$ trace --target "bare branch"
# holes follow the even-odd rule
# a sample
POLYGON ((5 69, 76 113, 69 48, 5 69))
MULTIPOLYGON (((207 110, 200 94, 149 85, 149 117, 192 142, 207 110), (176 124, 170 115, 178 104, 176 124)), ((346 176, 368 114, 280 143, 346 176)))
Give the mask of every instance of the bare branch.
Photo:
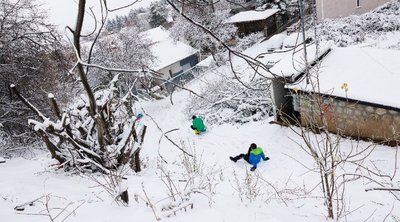
POLYGON ((106 0, 105 2, 104 0, 106 8, 108 12, 112 12, 126 8, 131 6, 138 2, 140 2, 140 0, 136 0, 131 3, 120 7, 118 7, 113 9, 109 9, 106 4, 106 0))

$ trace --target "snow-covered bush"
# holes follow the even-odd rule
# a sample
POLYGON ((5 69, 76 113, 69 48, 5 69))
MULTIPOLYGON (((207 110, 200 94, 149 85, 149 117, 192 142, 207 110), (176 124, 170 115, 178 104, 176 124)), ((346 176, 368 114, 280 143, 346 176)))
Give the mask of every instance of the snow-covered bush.
POLYGON ((167 198, 164 198, 152 207, 156 215, 161 215, 164 217, 171 217, 181 211, 194 208, 195 200, 197 204, 200 199, 207 200, 209 207, 214 203, 213 199, 216 192, 216 188, 220 181, 220 172, 213 167, 206 167, 203 157, 197 153, 194 145, 181 141, 179 145, 187 152, 180 155, 180 160, 167 164, 166 161, 160 161, 158 168, 160 169, 161 173, 160 177, 165 187, 167 198))
MULTIPOLYGON (((172 38, 178 41, 188 42, 193 47, 200 50, 204 55, 209 53, 215 57, 221 57, 215 55, 226 50, 225 49, 220 42, 203 29, 193 24, 178 14, 175 14, 174 24, 170 30, 172 38)), ((186 13, 190 18, 203 26, 210 31, 223 42, 227 42, 234 38, 236 35, 237 28, 232 24, 226 24, 225 22, 228 17, 230 17, 229 10, 219 10, 214 12, 201 8, 202 10, 195 8, 186 8, 187 12, 186 13)), ((223 62, 218 61, 218 58, 214 58, 217 63, 223 64, 223 62)))
MULTIPOLYGON (((365 41, 367 37, 377 38, 384 33, 396 31, 400 31, 400 1, 394 0, 370 12, 360 15, 353 15, 348 17, 333 19, 325 19, 317 28, 320 37, 324 40, 332 40, 339 46, 345 47, 351 45, 358 44, 365 41)), ((313 34, 308 35, 313 37, 313 34)))
POLYGON ((236 190, 237 194, 242 202, 246 202, 249 201, 250 203, 253 202, 258 199, 263 197, 266 191, 264 185, 257 174, 254 174, 246 170, 246 174, 245 174, 244 178, 239 178, 239 176, 234 170, 234 181, 232 184, 233 188, 236 190))
POLYGON ((268 82, 263 80, 256 81, 252 86, 258 90, 248 88, 235 79, 233 79, 226 77, 221 77, 209 83, 200 95, 204 98, 194 97, 192 98, 186 110, 188 116, 197 115, 202 117, 209 123, 217 124, 228 123, 246 123, 246 122, 262 120, 270 115, 272 107, 272 102, 270 98, 270 92, 268 88, 268 82))
POLYGON ((1 123, 0 126, 0 148, 1 146, 0 151, 0 156, 3 156, 6 151, 6 144, 11 142, 10 139, 3 130, 3 127, 1 123))
POLYGON ((258 42, 262 39, 264 38, 264 34, 261 32, 255 32, 257 33, 252 33, 243 37, 244 38, 239 38, 237 39, 237 43, 235 46, 235 50, 241 52, 257 43, 258 42))
POLYGON ((17 140, 14 138, 8 135, 8 133, 4 132, 2 129, 1 123, 0 125, 0 157, 14 158, 15 157, 22 157, 28 159, 34 158, 37 154, 43 151, 44 149, 41 142, 37 140, 33 139, 28 139, 25 141, 21 142, 21 140, 17 140), (24 144, 30 144, 28 145, 22 145, 24 144))
MULTIPOLYGON (((94 46, 91 60, 93 63, 107 67, 117 67, 120 69, 140 69, 144 67, 150 66, 155 59, 149 48, 151 41, 141 34, 140 29, 135 27, 127 27, 122 29, 117 33, 104 36, 98 40, 94 46)), ((89 82, 94 88, 106 85, 112 80, 114 76, 118 74, 117 72, 110 72, 105 70, 95 69, 90 69, 87 75, 89 82)), ((120 75, 119 80, 119 87, 122 87, 124 92, 127 92, 135 80, 139 80, 138 76, 143 75, 139 73, 132 73, 126 74, 124 75, 120 75)), ((88 47, 85 51, 89 51, 88 47)))
POLYGON ((17 95, 27 106, 36 112, 38 119, 28 119, 29 125, 33 128, 38 137, 42 139, 51 155, 59 162, 60 166, 64 166, 66 169, 75 168, 82 170, 107 172, 125 166, 129 166, 136 171, 140 171, 140 167, 138 168, 138 156, 135 158, 135 153, 140 149, 143 139, 145 131, 145 126, 138 133, 136 130, 136 120, 132 113, 130 93, 126 94, 121 94, 117 86, 118 78, 117 74, 106 89, 95 91, 93 96, 95 100, 97 113, 93 115, 88 107, 90 107, 90 101, 87 95, 81 94, 80 101, 76 101, 61 113, 52 94, 48 96, 51 108, 54 112, 55 119, 46 116, 38 110, 27 100, 19 94, 14 85, 11 86, 13 93, 17 95))
POLYGON ((156 27, 164 25, 167 23, 168 13, 169 13, 167 9, 166 11, 166 2, 162 1, 156 1, 151 3, 149 9, 150 13, 150 17, 149 22, 152 28, 156 28, 156 27))

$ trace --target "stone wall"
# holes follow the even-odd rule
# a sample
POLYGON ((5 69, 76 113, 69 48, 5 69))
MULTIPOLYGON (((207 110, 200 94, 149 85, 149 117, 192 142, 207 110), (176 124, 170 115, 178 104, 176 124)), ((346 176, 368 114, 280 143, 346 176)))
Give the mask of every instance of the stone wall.
POLYGON ((318 104, 314 102, 316 98, 311 99, 309 95, 303 94, 299 95, 301 123, 303 125, 308 125, 312 122, 316 122, 320 127, 323 123, 323 119, 327 124, 328 128, 331 132, 362 139, 371 139, 375 141, 382 141, 390 143, 400 141, 400 113, 398 109, 371 104, 330 97, 319 97, 320 101, 318 104))

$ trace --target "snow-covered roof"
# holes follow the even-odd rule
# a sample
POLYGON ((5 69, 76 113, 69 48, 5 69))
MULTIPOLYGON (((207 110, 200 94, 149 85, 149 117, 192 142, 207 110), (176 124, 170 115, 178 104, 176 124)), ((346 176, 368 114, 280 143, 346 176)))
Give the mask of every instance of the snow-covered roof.
POLYGON ((190 56, 194 54, 198 51, 190 46, 182 42, 174 41, 170 36, 168 31, 161 27, 156 27, 158 28, 151 29, 142 33, 147 38, 153 43, 150 47, 152 53, 155 57, 155 62, 151 68, 158 71, 159 70, 190 56))
MULTIPOLYGON (((341 97, 398 108, 400 108, 400 104, 398 87, 400 80, 400 51, 396 50, 369 48, 351 47, 346 48, 334 48, 322 61, 321 67, 319 71, 320 93, 341 97), (341 87, 346 82, 348 89, 347 93, 341 87)), ((302 91, 311 91, 311 84, 306 84, 304 80, 296 86, 290 86, 290 88, 298 87, 302 91)), ((312 83, 317 81, 315 78, 311 78, 312 83)))
MULTIPOLYGON (((284 77, 291 77, 293 81, 296 77, 304 72, 306 67, 305 62, 304 51, 304 47, 300 46, 296 48, 293 52, 286 54, 285 57, 275 64, 270 70, 274 75, 284 77)), ((307 55, 307 62, 309 65, 315 62, 319 57, 327 52, 331 48, 332 42, 320 43, 318 49, 318 56, 317 53, 317 48, 315 43, 311 44, 306 47, 307 55)))
MULTIPOLYGON (((277 45, 279 38, 275 39, 276 38, 263 41, 255 44, 249 48, 243 51, 242 54, 248 56, 269 67, 275 64, 285 57, 287 53, 285 50, 278 49, 272 52, 268 52, 268 49, 272 49, 272 46, 277 45)), ((240 73, 243 78, 251 79, 254 74, 255 70, 247 61, 242 58, 237 56, 233 56, 232 61, 232 68, 236 71, 234 72, 240 73)), ((262 69, 257 69, 257 72, 263 75, 271 75, 266 70, 262 69)), ((279 34, 280 38, 283 35, 279 34)))
POLYGON ((266 19, 273 15, 279 11, 279 9, 266 9, 268 10, 260 11, 254 11, 256 10, 246 11, 240 12, 228 18, 227 23, 233 23, 246 22, 262 20, 266 19))
MULTIPOLYGON (((283 43, 283 47, 287 48, 291 48, 304 42, 304 39, 302 33, 298 32, 293 32, 285 38, 283 43)), ((306 37, 307 39, 307 36, 306 37)))
MULTIPOLYGON (((272 66, 278 62, 282 59, 289 53, 288 49, 279 49, 279 48, 286 37, 286 33, 284 31, 283 33, 277 34, 273 36, 269 39, 255 44, 242 52, 245 55, 250 57, 267 66, 268 67, 272 66), (270 49, 276 49, 270 53, 269 51, 270 49)), ((247 77, 251 78, 253 76, 255 71, 253 67, 247 63, 244 59, 240 58, 241 57, 234 56, 232 60, 232 66, 235 71, 242 74, 242 77, 247 77)), ((270 73, 263 69, 257 69, 257 72, 262 75, 269 77, 274 77, 270 73)))
POLYGON ((150 40, 151 43, 154 43, 159 42, 168 38, 169 38, 169 32, 160 26, 155 28, 142 32, 143 37, 144 37, 150 40))
POLYGON ((266 41, 266 45, 265 45, 268 50, 272 50, 281 49, 283 44, 286 40, 287 37, 286 33, 279 33, 274 35, 266 41))

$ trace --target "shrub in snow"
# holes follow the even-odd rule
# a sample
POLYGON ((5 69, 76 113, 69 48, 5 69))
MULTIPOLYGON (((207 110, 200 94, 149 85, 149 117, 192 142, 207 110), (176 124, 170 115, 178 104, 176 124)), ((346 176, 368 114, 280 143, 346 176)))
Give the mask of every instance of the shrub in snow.
POLYGON ((251 86, 259 90, 249 89, 235 79, 231 79, 226 77, 222 77, 208 84, 204 90, 200 95, 205 98, 193 97, 191 100, 186 110, 188 116, 197 115, 202 117, 209 123, 217 124, 228 123, 243 123, 261 120, 269 116, 272 108, 272 102, 270 98, 270 93, 268 87, 268 82, 261 80, 257 80, 251 86))
POLYGON ((213 198, 216 193, 216 188, 220 181, 220 172, 213 167, 206 167, 203 156, 196 153, 195 145, 191 146, 181 140, 180 145, 188 153, 193 154, 191 155, 184 153, 180 157, 180 161, 177 161, 172 164, 163 164, 166 162, 160 162, 159 166, 158 166, 161 172, 161 179, 165 186, 167 193, 167 197, 158 202, 155 206, 156 210, 161 209, 161 214, 165 217, 170 217, 177 214, 179 212, 194 208, 194 202, 198 203, 200 199, 204 199, 206 197, 210 207, 214 201, 213 198))
POLYGON ((49 96, 50 105, 55 115, 55 120, 44 115, 33 106, 32 104, 19 94, 15 87, 12 87, 13 92, 39 116, 38 120, 30 119, 29 124, 43 141, 51 154, 64 168, 76 167, 82 170, 99 171, 107 172, 128 165, 136 171, 140 171, 138 156, 146 129, 145 125, 138 133, 136 130, 136 122, 131 109, 132 102, 129 93, 125 95, 121 95, 116 85, 118 78, 118 74, 111 82, 107 89, 100 90, 94 93, 95 105, 95 114, 91 113, 90 106, 90 102, 87 95, 82 95, 79 102, 77 101, 61 113, 53 97, 49 96))
MULTIPOLYGON (((211 53, 216 61, 218 64, 219 62, 215 55, 226 49, 212 36, 201 28, 191 23, 179 15, 175 15, 174 25, 170 28, 171 36, 175 40, 187 42, 193 47, 200 50, 201 54, 206 54, 211 53)), ((210 11, 205 8, 189 8, 192 6, 188 4, 185 8, 185 12, 189 17, 203 26, 208 30, 212 31, 215 36, 219 38, 223 42, 227 42, 234 38, 236 35, 237 28, 232 24, 227 24, 223 21, 230 17, 229 10, 224 10, 210 11)))
POLYGON ((156 1, 151 3, 149 8, 150 14, 150 20, 149 22, 152 28, 155 28, 159 26, 165 25, 167 22, 168 14, 168 10, 166 10, 166 2, 162 1, 156 1))
POLYGON ((235 46, 235 50, 240 52, 252 46, 264 38, 264 34, 261 32, 255 32, 257 33, 252 33, 243 37, 244 38, 239 38, 237 39, 237 43, 235 46))
POLYGON ((4 154, 6 150, 6 145, 9 141, 10 140, 8 136, 6 136, 6 135, 2 128, 2 126, 0 123, 0 148, 1 146, 0 151, 0 156, 4 155, 4 154))
POLYGON ((242 202, 249 201, 250 203, 253 202, 259 198, 263 197, 266 191, 265 187, 267 187, 262 182, 259 177, 259 175, 253 173, 246 170, 246 174, 243 178, 239 178, 239 176, 234 170, 234 181, 232 184, 233 187, 236 191, 239 197, 242 202))
MULTIPOLYGON (((367 36, 371 36, 377 38, 384 33, 396 31, 400 31, 400 1, 396 0, 384 5, 368 13, 360 15, 353 15, 348 17, 333 19, 325 19, 317 28, 320 37, 324 40, 332 40, 339 46, 345 47, 351 45, 357 44, 365 41, 367 36)), ((313 37, 313 34, 308 35, 313 37)))

